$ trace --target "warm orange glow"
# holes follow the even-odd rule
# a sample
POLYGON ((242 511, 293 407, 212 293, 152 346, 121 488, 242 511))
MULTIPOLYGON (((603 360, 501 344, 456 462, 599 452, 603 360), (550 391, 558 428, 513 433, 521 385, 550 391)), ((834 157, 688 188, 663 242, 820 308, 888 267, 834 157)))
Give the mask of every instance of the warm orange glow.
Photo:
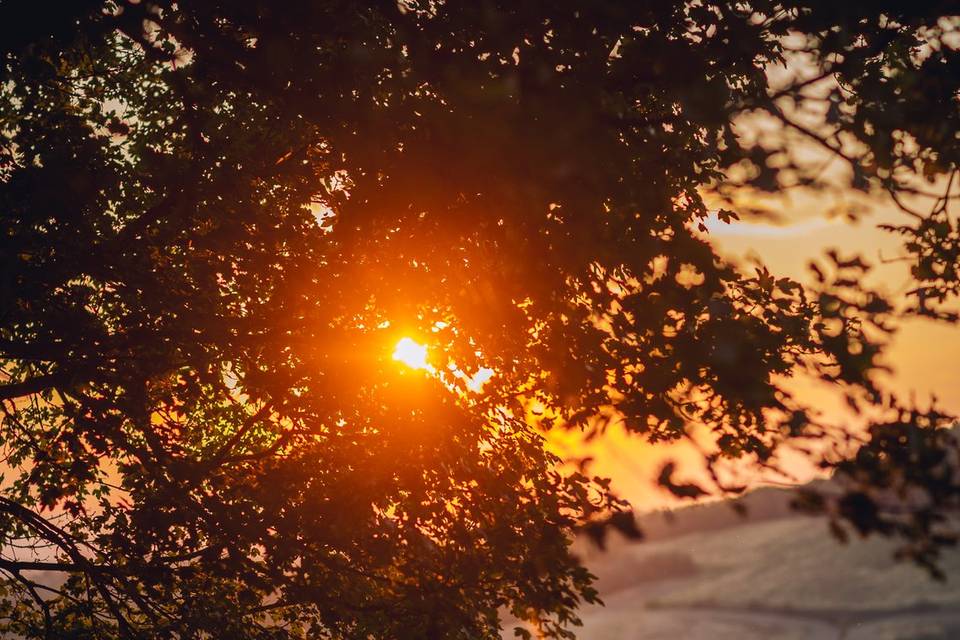
MULTIPOLYGON (((434 378, 440 381, 448 390, 462 395, 466 393, 482 393, 484 385, 495 375, 494 370, 486 367, 480 367, 473 375, 469 375, 458 367, 455 362, 449 361, 445 368, 439 369, 428 361, 429 346, 420 344, 407 336, 398 341, 392 355, 393 359, 413 369, 426 371, 434 378)), ((443 356, 434 356, 437 360, 443 356)))
POLYGON ((494 374, 493 370, 482 366, 472 377, 467 380, 466 387, 472 392, 477 393, 481 392, 484 385, 494 374))
POLYGON ((397 344, 392 356, 394 360, 401 362, 414 369, 421 369, 428 370, 433 369, 427 360, 427 354, 428 350, 425 345, 421 345, 407 337, 403 337, 397 344))

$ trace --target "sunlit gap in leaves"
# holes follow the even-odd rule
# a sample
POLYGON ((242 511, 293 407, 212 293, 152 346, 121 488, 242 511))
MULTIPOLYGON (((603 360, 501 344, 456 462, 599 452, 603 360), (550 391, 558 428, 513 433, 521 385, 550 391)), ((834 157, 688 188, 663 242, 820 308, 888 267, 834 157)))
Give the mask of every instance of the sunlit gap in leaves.
MULTIPOLYGON (((441 372, 429 362, 429 348, 408 337, 404 337, 398 341, 392 355, 393 359, 415 370, 422 370, 439 379, 447 386, 452 389, 454 385, 445 372, 441 372)), ((446 368, 454 378, 464 381, 466 388, 473 393, 478 393, 482 391, 483 386, 494 374, 493 370, 482 366, 478 371, 471 376, 457 367, 455 363, 450 362, 446 368)))
MULTIPOLYGON (((615 413, 598 416, 596 420, 612 421, 611 427, 601 427, 595 421, 588 430, 557 428, 563 421, 560 413, 550 400, 531 391, 520 398, 524 410, 519 416, 505 407, 498 407, 490 417, 496 424, 501 417, 519 417, 543 437, 546 450, 564 460, 561 470, 565 473, 583 472, 586 461, 598 464, 590 471, 604 476, 618 476, 626 479, 630 494, 643 496, 637 501, 644 504, 675 505, 675 499, 668 499, 658 490, 649 488, 656 483, 654 471, 666 461, 678 459, 694 465, 696 452, 681 444, 670 446, 661 445, 656 451, 649 447, 637 447, 623 430, 615 413), (637 458, 644 462, 639 466, 652 471, 645 473, 638 470, 637 458), (605 437, 594 437, 602 432, 605 437)), ((493 369, 482 367, 471 377, 450 360, 446 366, 440 366, 442 359, 437 350, 410 337, 403 337, 395 344, 392 357, 397 363, 425 376, 438 380, 448 390, 468 400, 467 394, 481 394, 484 384, 496 374, 493 369)))
POLYGON ((427 361, 428 351, 427 346, 419 344, 408 337, 403 337, 397 344, 392 357, 396 360, 414 369, 421 369, 433 372, 436 369, 427 361))

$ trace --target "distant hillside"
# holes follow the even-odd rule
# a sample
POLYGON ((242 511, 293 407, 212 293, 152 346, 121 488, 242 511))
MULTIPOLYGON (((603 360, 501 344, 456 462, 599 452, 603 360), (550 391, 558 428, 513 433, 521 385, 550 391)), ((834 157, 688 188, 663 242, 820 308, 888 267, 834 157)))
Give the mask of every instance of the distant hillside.
POLYGON ((826 518, 796 515, 789 507, 793 491, 765 487, 740 498, 748 513, 742 517, 726 502, 700 504, 671 512, 649 514, 639 519, 647 540, 635 544, 620 538, 612 539, 605 553, 580 540, 575 548, 598 578, 598 587, 607 607, 591 607, 582 612, 585 626, 576 636, 585 640, 953 640, 960 637, 960 551, 950 552, 942 561, 949 580, 945 584, 933 581, 919 567, 893 561, 895 543, 875 537, 841 546, 829 533, 826 518))
POLYGON ((754 490, 739 499, 702 503, 670 511, 660 511, 647 514, 639 517, 639 524, 647 540, 659 540, 689 533, 712 531, 796 515, 795 511, 790 508, 790 504, 795 494, 794 490, 767 487, 754 490), (734 507, 735 503, 745 508, 743 515, 737 512, 734 507))

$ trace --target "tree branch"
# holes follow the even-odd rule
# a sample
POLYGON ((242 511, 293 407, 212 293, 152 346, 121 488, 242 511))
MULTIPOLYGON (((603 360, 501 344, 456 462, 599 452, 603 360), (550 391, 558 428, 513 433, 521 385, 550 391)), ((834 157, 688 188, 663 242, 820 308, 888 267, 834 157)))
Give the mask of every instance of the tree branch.
POLYGON ((20 382, 0 386, 0 401, 14 399, 35 394, 62 384, 67 381, 67 376, 61 372, 39 375, 20 382))

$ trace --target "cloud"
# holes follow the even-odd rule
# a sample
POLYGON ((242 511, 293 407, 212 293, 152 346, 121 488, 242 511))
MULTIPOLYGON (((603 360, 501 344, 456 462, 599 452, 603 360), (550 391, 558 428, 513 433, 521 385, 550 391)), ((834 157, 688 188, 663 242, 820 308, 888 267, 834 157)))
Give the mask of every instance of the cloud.
POLYGON ((838 226, 844 222, 838 218, 817 218, 791 224, 781 225, 775 225, 763 223, 740 222, 726 223, 721 221, 713 214, 703 221, 710 234, 716 236, 769 237, 791 237, 811 235, 838 226))

